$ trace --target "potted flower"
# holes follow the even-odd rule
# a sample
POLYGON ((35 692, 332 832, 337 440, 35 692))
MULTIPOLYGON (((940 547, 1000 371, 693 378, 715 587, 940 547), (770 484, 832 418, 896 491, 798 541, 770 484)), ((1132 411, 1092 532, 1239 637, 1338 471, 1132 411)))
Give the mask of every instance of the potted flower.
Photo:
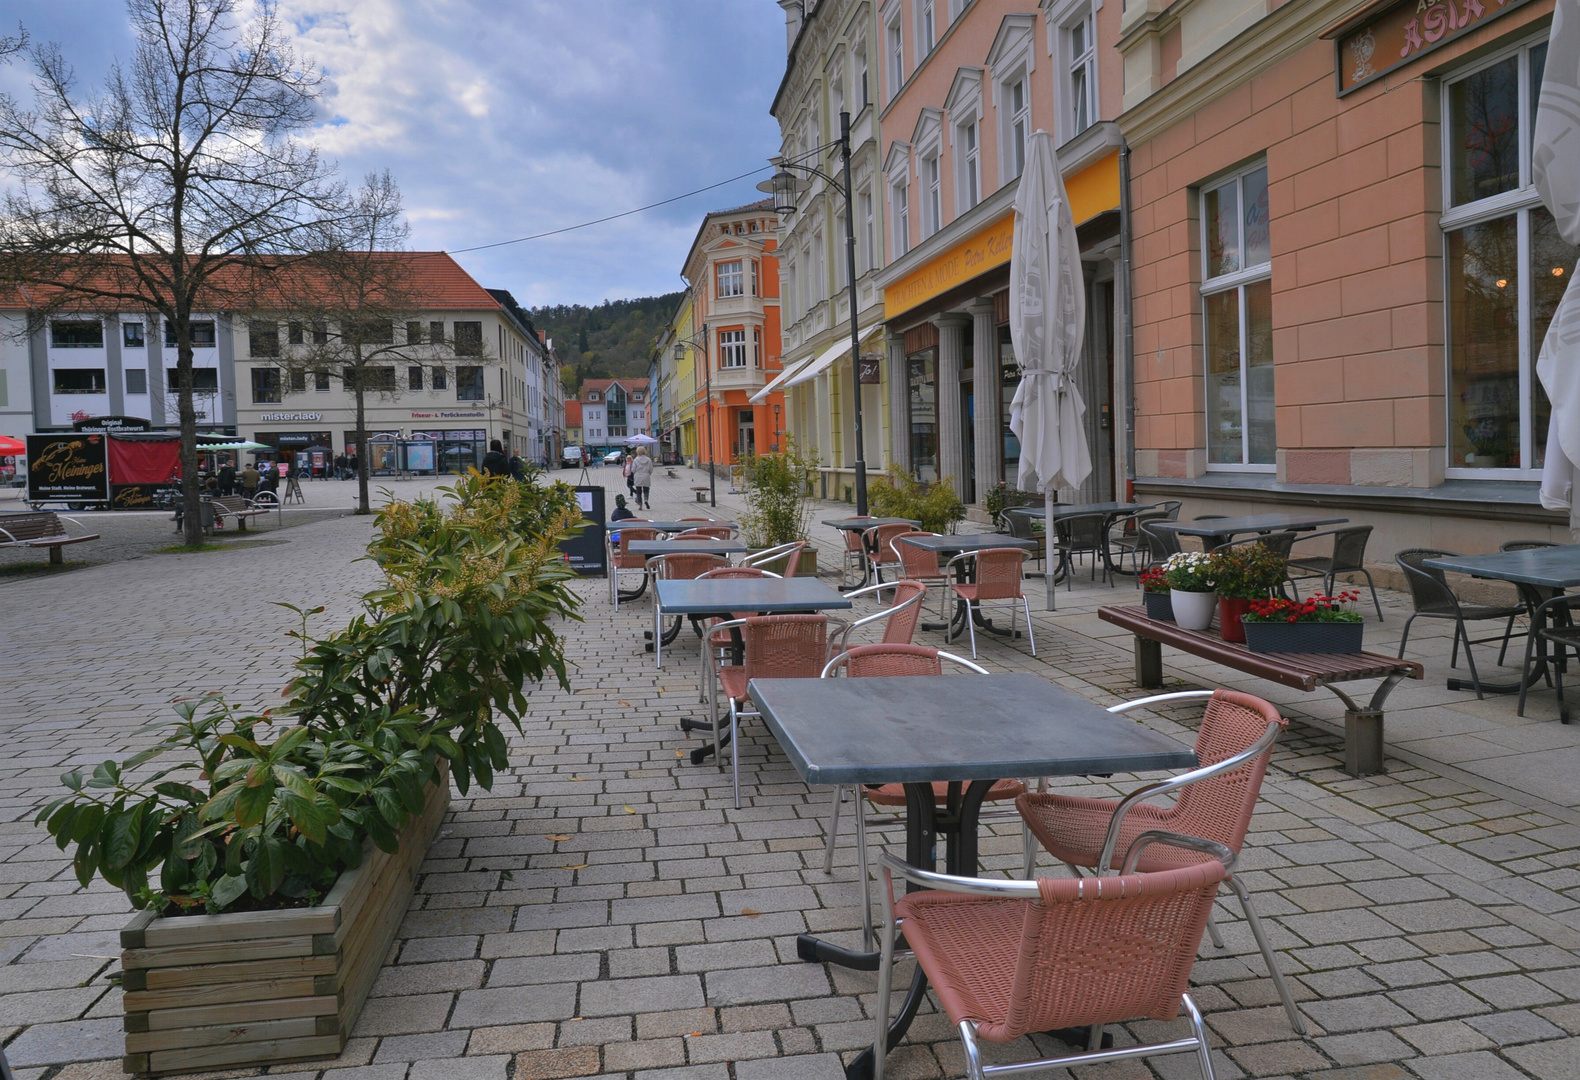
POLYGON ((1253 600, 1242 619, 1249 651, 1259 653, 1358 653, 1362 651, 1364 624, 1363 615, 1343 607, 1359 598, 1358 592, 1344 592, 1335 597, 1314 595, 1302 601, 1292 601, 1281 598, 1253 600))
POLYGON ((1174 617, 1170 595, 1170 587, 1163 568, 1159 566, 1145 568, 1141 573, 1139 579, 1144 591, 1144 603, 1149 618, 1160 621, 1174 621, 1174 617))
POLYGON ((1271 590, 1280 584, 1286 573, 1285 561, 1264 543, 1257 542, 1230 546, 1211 554, 1213 573, 1219 598, 1220 631, 1223 641, 1245 642, 1241 619, 1252 601, 1266 598, 1271 590))
POLYGON ((1217 604, 1212 556, 1199 552, 1182 552, 1170 556, 1163 566, 1163 576, 1169 587, 1170 603, 1175 620, 1182 629, 1204 630, 1209 626, 1217 604))

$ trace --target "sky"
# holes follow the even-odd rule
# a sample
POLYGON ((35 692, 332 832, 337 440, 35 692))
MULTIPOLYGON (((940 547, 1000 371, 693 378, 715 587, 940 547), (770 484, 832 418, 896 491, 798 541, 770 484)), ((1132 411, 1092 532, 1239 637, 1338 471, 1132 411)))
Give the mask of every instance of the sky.
MULTIPOLYGON (((484 287, 509 289, 525 306, 655 295, 683 288, 678 272, 704 213, 761 199, 753 185, 769 175, 765 159, 779 148, 778 128, 768 109, 785 67, 784 13, 773 0, 279 0, 278 9, 300 52, 325 74, 321 121, 309 135, 353 185, 369 172, 389 169, 402 190, 414 249, 459 249, 552 230, 666 199, 763 166, 759 175, 642 214, 555 237, 454 256, 484 287)), ((113 62, 130 54, 132 39, 123 0, 0 0, 0 33, 22 22, 35 42, 57 42, 86 92, 98 87, 113 62)), ((25 67, 0 68, 0 89, 27 94, 25 67)))

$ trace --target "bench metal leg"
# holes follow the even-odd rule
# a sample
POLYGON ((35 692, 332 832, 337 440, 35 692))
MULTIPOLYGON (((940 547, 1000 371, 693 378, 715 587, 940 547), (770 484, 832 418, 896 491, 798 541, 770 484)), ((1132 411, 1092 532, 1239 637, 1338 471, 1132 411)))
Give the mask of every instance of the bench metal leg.
POLYGON ((49 563, 52 565, 63 565, 64 561, 62 547, 58 543, 49 547, 49 563))
POLYGON ((1135 635, 1134 642, 1135 677, 1138 687, 1146 689, 1161 688, 1163 684, 1161 649, 1161 642, 1135 635))
POLYGON ((1329 684, 1328 688, 1345 704, 1345 772, 1356 777, 1385 773, 1384 723, 1384 703, 1394 687, 1406 676, 1401 672, 1388 676, 1377 688, 1368 704, 1364 708, 1337 686, 1329 684))

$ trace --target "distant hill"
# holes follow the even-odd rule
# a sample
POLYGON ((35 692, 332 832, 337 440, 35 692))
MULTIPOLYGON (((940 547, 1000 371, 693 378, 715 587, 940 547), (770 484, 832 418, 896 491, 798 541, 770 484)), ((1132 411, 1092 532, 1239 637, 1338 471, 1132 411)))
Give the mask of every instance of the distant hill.
POLYGON ((547 305, 529 309, 528 314, 534 326, 548 333, 568 370, 574 370, 574 390, 586 378, 643 377, 647 372, 652 348, 661 329, 667 324, 684 294, 678 291, 660 296, 605 301, 598 306, 570 305, 547 305))

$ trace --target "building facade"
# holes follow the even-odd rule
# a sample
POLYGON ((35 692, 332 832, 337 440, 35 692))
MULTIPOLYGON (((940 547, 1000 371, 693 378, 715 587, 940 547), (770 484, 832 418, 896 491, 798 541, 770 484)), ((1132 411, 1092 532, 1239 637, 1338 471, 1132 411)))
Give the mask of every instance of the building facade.
POLYGON ((768 199, 741 207, 709 213, 703 219, 680 274, 688 284, 690 333, 680 340, 683 365, 689 360, 693 371, 694 420, 699 449, 692 464, 715 469, 728 468, 740 458, 780 444, 784 402, 781 391, 759 394, 780 372, 781 327, 776 230, 779 224, 768 199))
POLYGON ((1535 489, 1544 458, 1549 406, 1532 370, 1544 333, 1580 253, 1563 241, 1531 184, 1531 133, 1552 10, 1552 0, 1252 3, 1141 0, 1123 11, 1114 43, 1124 63, 1125 109, 1118 122, 1129 144, 1135 273, 1134 474, 1139 497, 1186 499, 1186 512, 1250 510, 1267 502, 1329 506, 1374 527, 1379 552, 1420 545, 1483 551, 1516 534, 1568 538, 1559 516, 1540 509, 1535 489))
POLYGON ((579 394, 583 446, 594 454, 605 453, 624 447, 630 436, 651 434, 649 388, 649 380, 645 378, 630 379, 589 379, 584 381, 579 394))

